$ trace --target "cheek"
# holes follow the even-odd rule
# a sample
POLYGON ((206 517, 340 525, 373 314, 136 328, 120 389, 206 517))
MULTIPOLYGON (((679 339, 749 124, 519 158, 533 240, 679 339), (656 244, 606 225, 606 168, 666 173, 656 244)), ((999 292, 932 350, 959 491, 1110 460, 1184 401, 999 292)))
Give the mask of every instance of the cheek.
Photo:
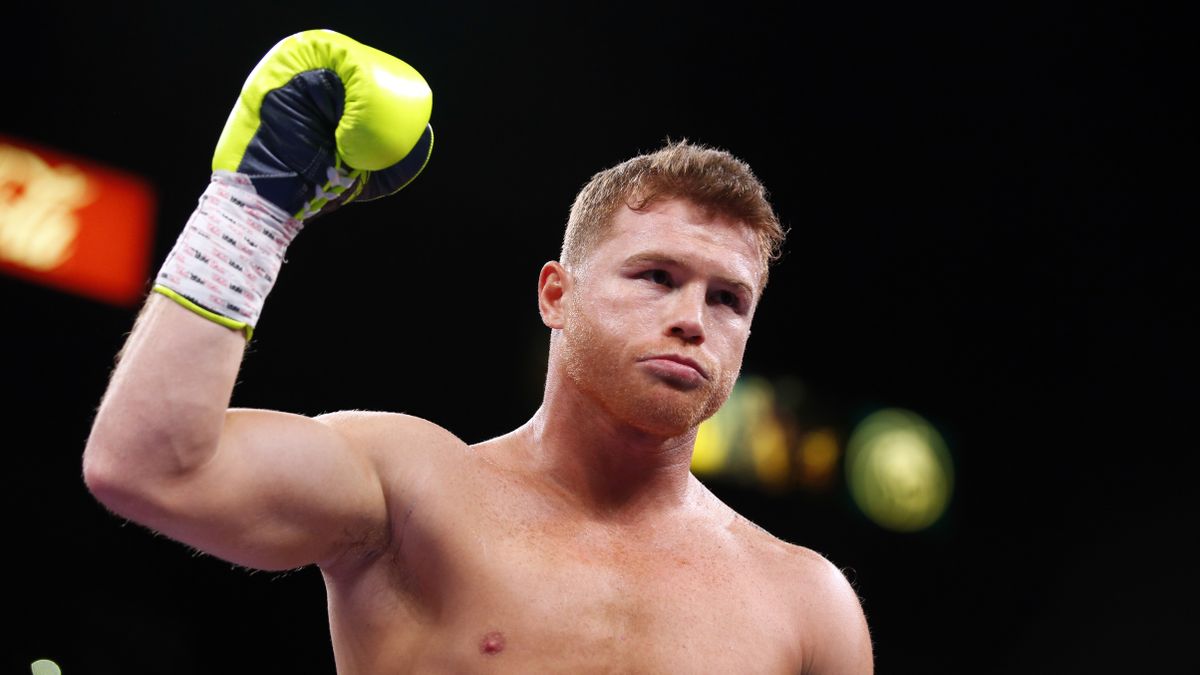
POLYGON ((736 364, 740 364, 746 348, 749 336, 749 332, 745 324, 739 321, 725 321, 717 324, 714 331, 710 331, 710 341, 715 342, 714 347, 718 347, 722 355, 733 360, 736 364))
POLYGON ((738 341, 736 347, 736 351, 737 359, 740 364, 744 356, 745 351, 747 343, 747 336, 742 336, 738 341))
POLYGON ((620 348, 619 337, 622 332, 619 325, 615 325, 616 317, 621 316, 616 312, 595 302, 572 304, 567 311, 563 334, 573 365, 580 371, 585 370, 591 365, 604 362, 614 357, 612 353, 620 348))
POLYGON ((599 297, 592 297, 582 301, 576 308, 580 318, 588 322, 596 330, 612 336, 624 339, 636 337, 636 332, 653 321, 653 304, 646 299, 637 297, 636 294, 610 292, 599 297))
POLYGON ((743 332, 735 335, 726 336, 720 348, 722 366, 720 376, 715 384, 715 388, 722 393, 722 398, 727 397, 740 374, 747 342, 747 337, 743 332))

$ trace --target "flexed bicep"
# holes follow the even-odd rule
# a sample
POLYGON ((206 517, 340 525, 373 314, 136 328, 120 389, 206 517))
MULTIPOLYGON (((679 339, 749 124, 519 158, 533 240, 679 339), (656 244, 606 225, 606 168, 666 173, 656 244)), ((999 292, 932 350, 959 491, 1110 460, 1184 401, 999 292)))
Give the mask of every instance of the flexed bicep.
POLYGON ((314 563, 329 563, 351 548, 381 547, 388 533, 388 515, 383 486, 371 453, 330 425, 315 419, 275 411, 236 409, 228 412, 218 449, 208 462, 160 486, 137 520, 173 538, 226 560, 258 569, 287 569, 314 563))

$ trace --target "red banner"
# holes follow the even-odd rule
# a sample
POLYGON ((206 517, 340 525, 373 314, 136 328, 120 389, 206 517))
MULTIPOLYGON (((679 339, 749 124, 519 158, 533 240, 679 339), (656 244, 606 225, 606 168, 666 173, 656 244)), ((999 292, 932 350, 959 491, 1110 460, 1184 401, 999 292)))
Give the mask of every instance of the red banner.
POLYGON ((147 180, 95 163, 0 136, 0 270, 17 277, 120 306, 131 306, 141 299, 147 287, 147 272, 154 228, 155 195, 147 180))

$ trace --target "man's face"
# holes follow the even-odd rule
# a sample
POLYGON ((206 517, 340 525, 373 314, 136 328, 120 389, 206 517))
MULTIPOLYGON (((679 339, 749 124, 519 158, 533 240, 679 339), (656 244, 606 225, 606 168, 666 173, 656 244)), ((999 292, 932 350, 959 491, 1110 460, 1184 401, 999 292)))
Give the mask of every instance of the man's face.
POLYGON ((575 385, 619 420, 645 432, 666 436, 681 435, 717 411, 726 399, 738 375, 757 300, 762 265, 755 235, 749 228, 727 217, 710 215, 685 199, 659 201, 640 213, 623 207, 616 213, 609 235, 573 272, 574 285, 564 302, 561 350, 566 372, 575 385))

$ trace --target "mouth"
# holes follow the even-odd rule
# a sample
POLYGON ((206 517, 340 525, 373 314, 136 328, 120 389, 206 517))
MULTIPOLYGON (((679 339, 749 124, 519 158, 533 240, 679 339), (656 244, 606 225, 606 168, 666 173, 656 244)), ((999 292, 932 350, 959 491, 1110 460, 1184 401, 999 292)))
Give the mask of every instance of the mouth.
POLYGON ((655 354, 640 359, 641 362, 655 364, 674 370, 683 370, 682 366, 693 371, 705 380, 709 380, 709 373, 695 360, 676 354, 655 354), (674 367, 670 364, 679 364, 674 367))

